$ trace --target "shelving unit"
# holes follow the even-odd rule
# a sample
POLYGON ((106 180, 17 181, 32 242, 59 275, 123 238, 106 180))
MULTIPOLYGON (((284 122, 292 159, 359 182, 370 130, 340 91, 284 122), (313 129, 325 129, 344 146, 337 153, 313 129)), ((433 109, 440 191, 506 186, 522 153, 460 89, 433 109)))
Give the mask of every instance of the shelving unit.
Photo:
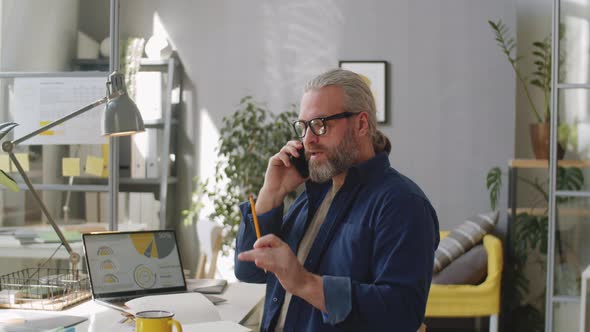
MULTIPOLYGON (((176 200, 170 194, 174 192, 177 182, 175 166, 170 169, 170 155, 171 149, 175 154, 176 140, 172 135, 172 128, 178 125, 177 116, 182 100, 182 65, 175 54, 169 58, 158 60, 144 58, 140 60, 140 71, 152 71, 166 73, 166 90, 163 94, 163 99, 162 119, 144 121, 146 129, 154 129, 163 131, 161 144, 158 150, 160 159, 160 176, 156 178, 142 178, 120 177, 119 182, 119 191, 124 192, 153 192, 160 202, 159 217, 159 228, 163 229, 170 225, 175 216, 176 208, 171 211, 168 207, 176 200)), ((73 64, 80 70, 106 70, 108 66, 108 59, 86 60, 79 59, 73 64)))
MULTIPOLYGON (((515 220, 517 215, 524 212, 538 216, 547 214, 547 207, 519 207, 517 200, 518 175, 521 170, 544 169, 549 169, 549 160, 533 159, 513 159, 508 162, 508 174, 509 178, 508 197, 508 208, 511 220, 515 220)), ((560 167, 574 167, 582 169, 590 169, 590 160, 560 160, 556 163, 560 167)), ((565 216, 581 216, 590 217, 590 207, 586 208, 578 208, 566 207, 561 210, 561 214, 565 216)))
MULTIPOLYGON (((174 56, 168 59, 158 60, 141 59, 140 64, 140 71, 153 71, 162 72, 165 76, 165 90, 162 94, 162 119, 145 121, 145 128, 162 131, 162 137, 158 147, 160 167, 159 177, 145 178, 119 177, 118 182, 119 192, 133 192, 154 193, 155 198, 159 200, 159 228, 161 229, 171 226, 175 216, 176 206, 171 206, 175 201, 174 196, 177 182, 175 164, 170 161, 175 158, 176 148, 176 137, 172 137, 177 131, 171 129, 178 124, 177 114, 181 105, 182 87, 182 67, 179 60, 174 56)), ((49 77, 53 75, 69 77, 86 77, 90 76, 105 77, 105 83, 108 73, 108 60, 82 60, 84 66, 80 66, 80 59, 74 64, 79 68, 90 68, 103 71, 60 73, 0 73, 0 78, 29 77, 49 77)), ((100 178, 78 180, 73 184, 33 183, 36 189, 42 191, 99 192, 111 193, 106 179, 100 178)), ((19 184, 20 189, 27 190, 25 184, 19 184)), ((111 168, 120 166, 112 164, 111 168)), ((108 163, 114 163, 110 159, 108 163)))
POLYGON ((587 64, 590 57, 586 46, 590 41, 587 24, 590 19, 590 1, 568 1, 554 0, 552 20, 551 127, 549 170, 548 230, 546 303, 545 314, 545 331, 586 331, 585 318, 588 313, 580 309, 581 299, 586 299, 587 295, 581 292, 581 280, 583 272, 590 263, 590 246, 587 239, 590 234, 590 219, 587 215, 571 216, 565 214, 563 203, 557 204, 558 199, 568 199, 568 208, 590 209, 590 180, 585 171, 585 186, 580 191, 558 190, 556 184, 558 166, 561 162, 557 160, 558 128, 567 126, 576 129, 579 145, 576 157, 583 167, 587 167, 586 160, 590 158, 590 152, 586 148, 587 140, 578 139, 590 133, 590 105, 588 101, 590 94, 590 69, 587 64))

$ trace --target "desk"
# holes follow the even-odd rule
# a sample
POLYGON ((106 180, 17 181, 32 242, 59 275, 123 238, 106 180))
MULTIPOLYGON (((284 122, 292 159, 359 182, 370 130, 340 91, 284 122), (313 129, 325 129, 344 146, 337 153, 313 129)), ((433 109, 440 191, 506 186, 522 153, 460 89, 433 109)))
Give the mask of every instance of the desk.
MULTIPOLYGON (((215 295, 228 300, 216 306, 221 317, 221 320, 231 321, 242 324, 254 313, 256 307, 263 302, 265 291, 265 284, 251 284, 238 282, 228 284, 223 294, 215 295)), ((66 310, 53 312, 43 311, 43 313, 49 313, 88 317, 87 321, 76 325, 76 331, 102 332, 107 331, 111 332, 124 331, 128 331, 125 326, 117 323, 124 317, 117 311, 98 304, 94 301, 90 300, 66 310)), ((29 311, 33 313, 40 311, 29 311)))

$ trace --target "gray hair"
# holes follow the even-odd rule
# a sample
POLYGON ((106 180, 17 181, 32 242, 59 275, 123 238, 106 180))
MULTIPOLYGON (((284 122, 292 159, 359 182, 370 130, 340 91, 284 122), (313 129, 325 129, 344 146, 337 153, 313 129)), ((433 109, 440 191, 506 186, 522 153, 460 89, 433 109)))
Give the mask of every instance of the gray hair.
POLYGON ((342 69, 333 69, 318 76, 307 82, 304 88, 304 93, 314 90, 329 86, 336 86, 342 88, 344 95, 344 111, 356 113, 367 112, 369 116, 369 132, 375 153, 386 152, 389 154, 391 150, 391 144, 388 138, 382 132, 377 129, 376 112, 376 108, 373 95, 369 87, 363 78, 354 72, 342 69))

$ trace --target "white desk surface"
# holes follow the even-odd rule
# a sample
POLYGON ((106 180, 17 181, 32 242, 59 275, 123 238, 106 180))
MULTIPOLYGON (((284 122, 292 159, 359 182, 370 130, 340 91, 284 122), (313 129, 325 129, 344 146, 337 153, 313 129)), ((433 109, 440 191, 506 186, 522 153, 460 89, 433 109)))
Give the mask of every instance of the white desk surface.
MULTIPOLYGON (((237 323, 242 323, 260 302, 262 302, 265 294, 265 284, 251 284, 238 282, 228 284, 223 294, 214 295, 228 300, 216 306, 223 321, 231 321, 237 323)), ((98 304, 90 300, 66 310, 60 311, 42 311, 43 314, 49 313, 60 315, 68 315, 88 317, 88 320, 80 324, 76 325, 76 331, 102 332, 107 331, 113 332, 118 331, 126 331, 130 330, 118 322, 122 320, 123 316, 117 311, 98 304)), ((34 316, 35 312, 42 312, 40 311, 28 311, 34 316)))

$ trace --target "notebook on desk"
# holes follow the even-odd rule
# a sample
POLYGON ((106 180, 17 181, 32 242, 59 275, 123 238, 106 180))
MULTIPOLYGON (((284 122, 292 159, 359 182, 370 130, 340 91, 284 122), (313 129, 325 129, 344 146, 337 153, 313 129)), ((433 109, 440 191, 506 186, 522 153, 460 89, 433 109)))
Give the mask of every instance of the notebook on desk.
MULTIPOLYGON (((143 296, 187 292, 186 282, 180 257, 175 232, 171 230, 155 231, 113 232, 88 233, 82 235, 82 239, 93 299, 99 303, 120 311, 128 311, 125 302, 143 296)), ((214 304, 216 299, 209 298, 214 304)))

